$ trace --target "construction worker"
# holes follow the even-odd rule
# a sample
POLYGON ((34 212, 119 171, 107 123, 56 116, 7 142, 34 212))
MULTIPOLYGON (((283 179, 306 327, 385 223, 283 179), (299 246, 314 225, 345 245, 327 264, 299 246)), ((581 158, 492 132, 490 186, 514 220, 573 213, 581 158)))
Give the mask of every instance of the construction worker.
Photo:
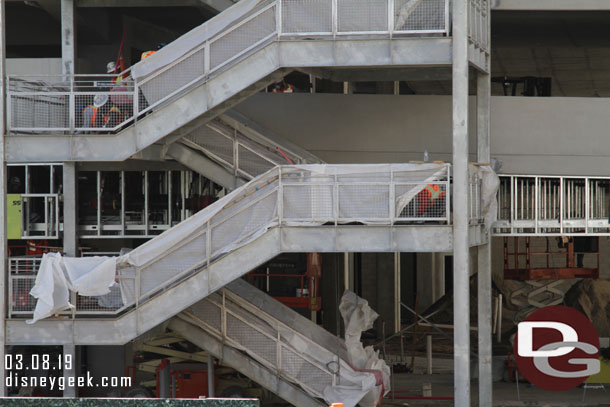
POLYGON ((417 196, 417 207, 416 216, 420 217, 433 216, 437 217, 442 215, 444 211, 445 198, 446 194, 443 188, 438 184, 428 184, 425 188, 420 191, 417 196))
POLYGON ((108 101, 108 95, 103 94, 99 94, 94 97, 93 104, 85 107, 82 111, 82 115, 83 121, 82 126, 86 128, 94 128, 101 127, 104 123, 104 112, 102 111, 104 107, 108 101))
POLYGON ((143 60, 147 58, 155 53, 166 45, 165 43, 161 43, 156 46, 156 50, 152 50, 143 52, 141 55, 141 60, 143 60))
POLYGON ((103 119, 103 123, 102 127, 107 128, 112 128, 120 124, 123 120, 123 116, 118 106, 113 105, 104 116, 103 119))
POLYGON ((291 84, 287 84, 285 80, 281 80, 283 81, 276 83, 273 89, 272 88, 272 93, 294 93, 295 89, 293 85, 291 84))

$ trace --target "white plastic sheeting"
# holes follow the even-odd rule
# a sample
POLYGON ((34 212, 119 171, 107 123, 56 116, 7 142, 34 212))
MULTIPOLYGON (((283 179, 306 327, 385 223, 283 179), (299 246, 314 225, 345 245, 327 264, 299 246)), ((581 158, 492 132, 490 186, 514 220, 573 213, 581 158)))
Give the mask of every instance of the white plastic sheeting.
MULTIPOLYGON (((450 165, 444 164, 403 164, 337 165, 319 164, 276 167, 241 187, 184 221, 125 255, 109 258, 71 259, 49 256, 43 261, 32 294, 42 303, 35 314, 34 321, 70 307, 65 287, 78 291, 83 295, 100 295, 108 292, 108 283, 115 280, 115 270, 121 286, 121 296, 124 306, 134 305, 137 297, 141 303, 156 292, 197 271, 220 256, 245 245, 279 224, 294 226, 316 226, 331 222, 343 223, 358 222, 363 224, 388 225, 395 221, 402 210, 429 182, 447 182, 450 165)), ((495 215, 495 210, 489 210, 494 201, 497 178, 491 169, 472 167, 482 178, 483 210, 495 215)))
POLYGON ((135 79, 141 79, 149 75, 162 69, 166 66, 174 62, 219 33, 231 27, 231 25, 239 21, 258 6, 267 2, 266 0, 242 0, 206 22, 183 35, 144 60, 139 62, 132 67, 131 74, 135 79))
POLYGON ((350 391, 341 387, 337 389, 333 388, 329 391, 337 391, 335 400, 349 400, 350 403, 355 401, 362 407, 371 407, 377 405, 383 390, 386 394, 390 389, 390 370, 383 359, 379 359, 378 352, 371 346, 364 348, 361 341, 361 332, 373 328, 373 323, 379 315, 369 306, 367 301, 359 297, 354 293, 348 290, 342 296, 339 308, 345 325, 345 341, 349 362, 356 369, 382 371, 383 385, 376 386, 365 392, 350 391))
POLYGON ((34 286, 29 294, 38 299, 32 320, 28 320, 27 323, 32 323, 64 310, 72 308, 73 304, 69 302, 70 290, 85 296, 102 296, 111 292, 111 287, 115 285, 116 263, 115 258, 109 257, 93 257, 75 258, 63 257, 58 253, 49 253, 44 255, 41 264, 34 286))

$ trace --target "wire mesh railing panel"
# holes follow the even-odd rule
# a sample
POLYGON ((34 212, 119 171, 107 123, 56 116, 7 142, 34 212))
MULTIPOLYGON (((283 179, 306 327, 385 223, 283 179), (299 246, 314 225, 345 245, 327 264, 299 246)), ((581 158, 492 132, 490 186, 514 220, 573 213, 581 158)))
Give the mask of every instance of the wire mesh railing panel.
POLYGON ((11 93, 9 97, 10 110, 9 115, 9 124, 11 129, 36 130, 61 130, 69 128, 69 94, 39 94, 11 93))
POLYGON ((392 204, 390 201, 390 193, 391 185, 360 184, 352 185, 340 185, 338 187, 338 215, 339 221, 346 220, 372 220, 379 219, 390 220, 390 207, 392 204))
POLYGON ((271 325, 257 314, 259 312, 255 309, 247 309, 244 302, 224 290, 225 298, 225 307, 229 312, 254 326, 259 330, 271 338, 277 338, 278 331, 275 327, 271 325))
POLYGON ((253 178, 264 173, 274 167, 274 163, 266 159, 259 154, 246 147, 241 144, 238 144, 238 169, 253 178))
POLYGON ((445 32, 447 28, 448 17, 447 0, 394 0, 394 28, 395 32, 445 32))
POLYGON ((78 295, 76 302, 76 311, 82 314, 105 314, 103 313, 113 314, 124 305, 120 287, 118 283, 116 283, 110 287, 110 292, 107 294, 99 296, 84 296, 78 295))
POLYGON ((269 363, 273 365, 277 365, 277 341, 262 333, 231 314, 227 312, 226 319, 227 327, 226 336, 233 341, 245 348, 250 352, 262 358, 269 363))
POLYGON ((12 275, 10 278, 10 290, 11 294, 10 299, 10 304, 9 315, 18 314, 29 314, 33 313, 36 303, 36 299, 29 294, 35 283, 36 276, 26 276, 12 275))
POLYGON ((206 233, 202 232, 194 236, 186 237, 184 241, 176 244, 182 244, 173 250, 165 254, 140 270, 140 294, 144 296, 164 286, 168 283, 188 272, 193 271, 196 266, 200 266, 204 264, 207 258, 207 240, 206 233))
POLYGON ((204 77, 204 59, 205 53, 204 49, 199 49, 189 55, 174 62, 170 67, 143 81, 139 85, 139 90, 138 111, 141 112, 165 100, 170 96, 195 81, 204 77))
POLYGON ((308 220, 322 222, 329 222, 335 220, 335 209, 334 187, 331 185, 307 185, 289 184, 283 186, 283 207, 282 220, 286 222, 308 220))
MULTIPOLYGON (((206 299, 195 304, 187 310, 195 314, 206 323, 213 328, 214 328, 217 333, 221 333, 222 329, 222 317, 221 308, 214 302, 210 298, 206 298, 206 299)), ((214 293, 215 296, 221 300, 218 294, 214 293)))
POLYGON ((234 162, 234 140, 226 135, 212 128, 208 125, 205 125, 187 135, 184 139, 194 144, 199 148, 230 165, 233 166, 234 162))
POLYGON ((333 376, 328 372, 321 369, 298 354, 284 346, 281 347, 281 354, 282 370, 286 372, 286 374, 293 378, 298 382, 305 385, 320 395, 324 395, 324 389, 333 384, 333 376))
POLYGON ((232 29, 210 43, 210 68, 212 71, 272 35, 276 30, 275 16, 276 17, 275 5, 245 23, 232 29))
POLYGON ((405 196, 410 198, 405 206, 397 208, 396 216, 398 220, 442 220, 447 218, 447 211, 446 213, 448 194, 446 182, 431 182, 426 184, 419 183, 417 184, 397 184, 395 187, 395 193, 396 197, 400 197, 405 196))
POLYGON ((332 2, 327 0, 281 0, 282 20, 282 34, 315 33, 324 33, 328 34, 332 33, 333 27, 332 2))
POLYGON ((388 0, 337 0, 337 26, 339 32, 355 32, 378 31, 388 31, 388 0))
POLYGON ((260 232, 262 228, 272 226, 272 224, 277 218, 277 190, 260 199, 253 204, 230 211, 234 214, 220 223, 212 223, 211 230, 211 250, 212 258, 225 253, 238 246, 240 242, 249 238, 256 232, 260 232))

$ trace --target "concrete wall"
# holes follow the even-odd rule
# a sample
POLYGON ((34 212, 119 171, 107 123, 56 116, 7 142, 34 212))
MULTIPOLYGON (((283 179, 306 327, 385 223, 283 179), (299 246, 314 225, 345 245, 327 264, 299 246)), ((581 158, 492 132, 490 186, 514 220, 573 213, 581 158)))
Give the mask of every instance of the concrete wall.
MULTIPOLYGON (((400 162, 423 159, 423 153, 427 148, 431 160, 451 161, 451 100, 450 96, 303 94, 269 94, 261 93, 244 101, 237 109, 259 123, 316 154, 326 161, 335 163, 400 162)), ((503 162, 503 173, 586 175, 610 175, 610 139, 606 130, 610 127, 610 100, 601 98, 550 98, 492 97, 492 155, 503 162)), ((475 160, 474 153, 476 130, 472 109, 470 119, 471 160, 475 160)))

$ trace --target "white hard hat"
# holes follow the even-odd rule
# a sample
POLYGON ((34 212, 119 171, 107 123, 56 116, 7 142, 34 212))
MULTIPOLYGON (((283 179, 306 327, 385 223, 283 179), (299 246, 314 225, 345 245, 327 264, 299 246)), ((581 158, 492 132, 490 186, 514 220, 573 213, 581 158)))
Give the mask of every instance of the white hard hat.
POLYGON ((108 95, 104 94, 99 94, 94 97, 94 104, 93 102, 94 107, 98 108, 106 104, 108 100, 108 95))
POLYGON ((106 67, 107 69, 107 73, 114 73, 116 68, 116 66, 115 62, 111 61, 110 63, 109 61, 106 67))

